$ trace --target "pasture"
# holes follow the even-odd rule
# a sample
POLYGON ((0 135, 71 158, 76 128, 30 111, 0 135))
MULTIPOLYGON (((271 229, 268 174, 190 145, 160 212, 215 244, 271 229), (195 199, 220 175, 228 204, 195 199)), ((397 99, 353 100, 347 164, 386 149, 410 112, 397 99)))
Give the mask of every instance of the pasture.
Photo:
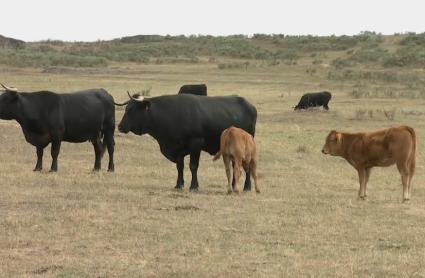
MULTIPOLYGON (((1 81, 25 91, 45 89, 62 92, 103 86, 119 103, 127 100, 126 91, 135 92, 151 87, 151 96, 176 93, 182 84, 207 83, 209 96, 239 94, 255 105, 258 111, 256 140, 258 145, 258 170, 261 195, 254 192, 226 195, 226 177, 222 161, 212 162, 212 156, 202 152, 198 174, 200 186, 198 193, 189 193, 190 174, 187 157, 185 167, 185 187, 182 192, 174 190, 177 174, 175 165, 162 156, 157 143, 149 136, 124 135, 116 131, 115 173, 106 173, 107 155, 102 160, 102 171, 92 174, 94 155, 91 143, 78 144, 62 143, 58 173, 47 173, 50 166, 50 147, 45 151, 44 170, 40 173, 32 173, 36 160, 35 148, 27 143, 18 124, 13 121, 0 121, 0 277, 305 277, 425 277, 425 196, 424 181, 425 95, 422 87, 413 87, 404 80, 333 78, 344 72, 324 63, 312 64, 313 58, 305 58, 292 65, 264 66, 260 64, 243 68, 220 69, 215 62, 202 61, 195 64, 148 64, 114 63, 105 68, 55 70, 46 72, 36 68, 1 68, 1 81), (357 200, 358 180, 356 171, 343 159, 322 155, 321 150, 326 136, 331 129, 349 131, 371 130, 404 124, 416 128, 418 139, 417 171, 413 179, 412 200, 401 204, 402 191, 399 173, 395 167, 373 168, 366 201, 357 200), (295 112, 291 107, 295 106, 303 92, 327 90, 333 94, 328 111, 317 109, 295 112)), ((404 69, 403 74, 411 76, 421 75, 423 71, 404 69)), ((116 108, 117 125, 123 114, 122 108, 116 108)), ((380 70, 360 67, 354 70, 376 72, 380 70)), ((396 68, 388 73, 401 74, 396 68)))

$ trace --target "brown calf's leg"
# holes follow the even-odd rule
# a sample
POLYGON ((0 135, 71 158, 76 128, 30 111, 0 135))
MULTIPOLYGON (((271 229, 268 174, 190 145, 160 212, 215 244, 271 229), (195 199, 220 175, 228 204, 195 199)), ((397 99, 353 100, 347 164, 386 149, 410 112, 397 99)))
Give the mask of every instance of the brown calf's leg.
POLYGON ((408 201, 409 199, 408 189, 409 177, 409 171, 405 161, 404 161, 397 164, 397 167, 400 173, 401 177, 402 184, 403 188, 403 202, 408 201))
POLYGON ((366 168, 365 182, 364 187, 364 196, 367 197, 367 186, 369 179, 371 171, 371 168, 366 168))
POLYGON ((234 161, 233 174, 235 179, 235 183, 233 191, 236 193, 240 192, 239 191, 238 186, 238 184, 241 174, 242 170, 241 167, 242 162, 238 160, 236 160, 234 161))
POLYGON ((222 154, 223 158, 223 160, 225 167, 226 174, 228 182, 228 194, 231 194, 232 192, 232 181, 233 179, 231 171, 230 158, 229 156, 222 154))
POLYGON ((403 202, 408 201, 410 199, 409 195, 409 191, 408 184, 409 176, 406 174, 401 174, 401 178, 403 187, 403 202))
POLYGON ((250 165, 251 174, 254 180, 255 187, 255 191, 258 193, 260 193, 260 191, 258 183, 257 171, 256 167, 257 169, 256 161, 253 159, 252 158, 250 165))
POLYGON ((360 168, 359 170, 358 168, 358 173, 360 186, 358 194, 358 198, 364 200, 365 200, 365 187, 366 177, 366 169, 362 168, 360 168))
POLYGON ((415 158, 411 158, 409 166, 409 171, 408 188, 408 196, 410 200, 411 192, 411 181, 415 172, 415 158))

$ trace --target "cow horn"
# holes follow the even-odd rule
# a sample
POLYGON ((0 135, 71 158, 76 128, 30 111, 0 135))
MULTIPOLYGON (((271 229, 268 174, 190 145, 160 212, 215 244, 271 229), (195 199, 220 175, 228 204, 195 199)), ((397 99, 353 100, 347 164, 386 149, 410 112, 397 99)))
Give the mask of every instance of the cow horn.
POLYGON ((142 102, 144 99, 144 97, 139 95, 140 96, 136 97, 131 96, 131 95, 128 90, 127 93, 130 99, 134 100, 135 101, 142 102))
POLYGON ((128 104, 129 102, 129 100, 123 103, 116 103, 114 100, 114 105, 119 106, 124 106, 128 104))
POLYGON ((17 88, 12 87, 8 87, 1 83, 0 83, 3 88, 7 91, 16 92, 18 91, 17 88))

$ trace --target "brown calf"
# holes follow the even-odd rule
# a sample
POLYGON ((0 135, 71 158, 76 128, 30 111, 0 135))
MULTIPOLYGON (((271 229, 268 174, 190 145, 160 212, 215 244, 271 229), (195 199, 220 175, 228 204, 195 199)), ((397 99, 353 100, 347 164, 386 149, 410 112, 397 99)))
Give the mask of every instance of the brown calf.
POLYGON ((233 165, 233 172, 235 183, 234 191, 238 193, 237 185, 243 168, 246 173, 251 173, 255 184, 255 190, 258 194, 260 192, 257 181, 256 164, 257 164, 256 157, 256 145, 253 136, 241 129, 232 126, 223 131, 220 138, 220 150, 212 160, 217 160, 222 155, 225 166, 228 183, 228 193, 232 194, 232 179, 230 163, 231 161, 233 165))
POLYGON ((363 133, 345 133, 332 130, 327 137, 322 152, 328 154, 335 156, 340 156, 346 159, 358 172, 360 187, 358 194, 359 198, 366 199, 366 187, 372 167, 385 167, 396 164, 401 176, 403 188, 403 202, 410 199, 411 180, 415 171, 416 149, 416 136, 413 128, 406 126, 399 127, 385 129, 373 132, 363 133))

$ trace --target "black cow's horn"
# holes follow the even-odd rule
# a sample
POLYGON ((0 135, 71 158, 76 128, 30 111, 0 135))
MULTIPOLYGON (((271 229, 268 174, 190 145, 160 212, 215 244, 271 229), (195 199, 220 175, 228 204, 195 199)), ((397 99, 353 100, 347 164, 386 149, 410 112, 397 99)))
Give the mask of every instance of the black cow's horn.
POLYGON ((116 103, 114 100, 114 105, 119 106, 123 106, 128 104, 129 102, 129 100, 123 103, 116 103))
POLYGON ((7 91, 16 92, 18 91, 17 88, 12 87, 8 87, 1 83, 0 83, 3 88, 7 91))
POLYGON ((134 97, 132 96, 131 95, 128 90, 127 93, 130 99, 134 100, 135 101, 141 102, 145 99, 144 98, 143 96, 134 97))

